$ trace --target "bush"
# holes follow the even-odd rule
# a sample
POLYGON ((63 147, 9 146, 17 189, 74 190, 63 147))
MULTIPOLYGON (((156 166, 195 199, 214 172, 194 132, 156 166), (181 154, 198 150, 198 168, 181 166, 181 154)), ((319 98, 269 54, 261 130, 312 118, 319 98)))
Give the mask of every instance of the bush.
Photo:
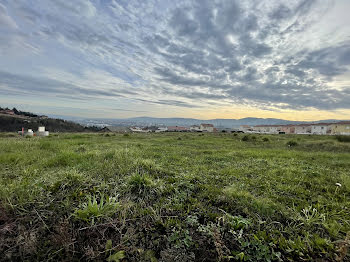
POLYGON ((245 135, 244 137, 243 135, 242 141, 249 141, 249 136, 245 135))
POLYGON ((264 137, 262 140, 262 141, 267 142, 271 141, 270 140, 268 137, 264 137))
POLYGON ((299 144, 295 141, 291 140, 292 141, 289 141, 285 144, 290 147, 296 146, 299 144))
POLYGON ((234 133, 233 136, 237 136, 237 133, 234 133))
POLYGON ((337 135, 336 138, 337 141, 342 142, 350 142, 350 136, 341 135, 337 135))
POLYGON ((124 137, 127 137, 131 136, 127 133, 123 134, 124 137))
POLYGON ((253 140, 256 140, 256 136, 252 135, 254 136, 251 136, 252 141, 253 140))

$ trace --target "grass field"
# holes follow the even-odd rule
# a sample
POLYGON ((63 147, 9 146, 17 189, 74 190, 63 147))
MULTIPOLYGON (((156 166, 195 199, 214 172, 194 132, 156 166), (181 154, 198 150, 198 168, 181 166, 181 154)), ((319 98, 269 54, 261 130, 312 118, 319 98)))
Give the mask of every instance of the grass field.
POLYGON ((0 260, 19 261, 79 261, 83 260, 108 261, 350 261, 348 249, 350 244, 350 142, 341 142, 330 136, 215 134, 166 133, 162 134, 58 134, 45 138, 21 138, 8 134, 0 134, 0 255, 0 260))

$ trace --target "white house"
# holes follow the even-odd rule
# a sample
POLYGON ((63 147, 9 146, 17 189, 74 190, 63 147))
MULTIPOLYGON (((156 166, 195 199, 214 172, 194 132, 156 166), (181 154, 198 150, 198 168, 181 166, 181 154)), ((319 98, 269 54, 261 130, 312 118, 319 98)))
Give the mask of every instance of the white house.
POLYGON ((201 124, 200 127, 200 131, 205 132, 214 132, 214 126, 211 124, 201 124))
POLYGON ((309 124, 298 124, 300 125, 295 125, 295 134, 310 134, 312 130, 312 126, 309 124))
POLYGON ((202 132, 201 128, 199 128, 201 127, 197 125, 193 125, 190 127, 190 131, 193 132, 202 132))
POLYGON ((254 132, 261 133, 274 134, 278 134, 281 130, 281 126, 279 125, 257 125, 253 127, 254 132))
POLYGON ((162 132, 164 132, 168 131, 168 128, 166 127, 158 127, 158 129, 154 131, 157 133, 162 132))
POLYGON ((144 133, 147 132, 142 129, 143 128, 138 127, 130 127, 130 130, 133 132, 137 132, 144 133))
POLYGON ((331 132, 331 124, 329 123, 318 123, 316 124, 312 124, 311 127, 311 133, 314 134, 318 134, 323 135, 332 133, 331 132))
POLYGON ((241 131, 245 133, 248 132, 252 132, 253 130, 253 128, 251 126, 247 125, 241 125, 239 129, 239 131, 241 131))

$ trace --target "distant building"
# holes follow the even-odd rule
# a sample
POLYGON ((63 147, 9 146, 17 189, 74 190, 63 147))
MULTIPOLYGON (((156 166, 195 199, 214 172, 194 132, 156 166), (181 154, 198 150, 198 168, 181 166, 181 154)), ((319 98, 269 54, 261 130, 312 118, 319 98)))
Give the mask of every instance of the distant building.
POLYGON ((331 134, 336 135, 350 135, 350 121, 344 121, 336 123, 330 125, 331 133, 331 134))
POLYGON ((131 132, 131 129, 129 127, 119 126, 106 126, 103 130, 103 131, 110 132, 125 133, 131 132))
POLYGON ((310 134, 311 132, 311 128, 312 130, 311 124, 298 124, 300 125, 295 125, 295 134, 310 134))
POLYGON ((186 132, 190 130, 186 127, 178 126, 168 126, 168 131, 171 132, 186 132))
POLYGON ((319 123, 315 124, 312 124, 311 127, 311 134, 317 134, 322 135, 331 134, 331 123, 319 123))
POLYGON ((14 111, 9 109, 4 109, 6 110, 1 111, 1 113, 9 115, 15 115, 15 112, 14 111))
POLYGON ((197 125, 193 125, 190 127, 190 131, 193 132, 201 132, 203 131, 199 128, 201 127, 197 125))
POLYGON ((284 132, 286 134, 294 134, 295 132, 295 125, 283 125, 281 129, 281 132, 284 132))
POLYGON ((203 132, 214 132, 214 125, 210 124, 201 124, 200 126, 200 130, 203 132))
POLYGON ((157 130, 155 130, 156 133, 163 132, 169 131, 168 130, 168 128, 166 127, 158 127, 157 130))
POLYGON ((239 131, 246 133, 249 132, 253 132, 254 131, 252 127, 249 125, 241 125, 239 129, 239 131))
POLYGON ((277 134, 282 130, 282 126, 278 125, 257 125, 252 128, 254 132, 260 133, 273 134, 277 134))
POLYGON ((130 127, 130 130, 133 132, 144 132, 142 128, 138 127, 130 127))

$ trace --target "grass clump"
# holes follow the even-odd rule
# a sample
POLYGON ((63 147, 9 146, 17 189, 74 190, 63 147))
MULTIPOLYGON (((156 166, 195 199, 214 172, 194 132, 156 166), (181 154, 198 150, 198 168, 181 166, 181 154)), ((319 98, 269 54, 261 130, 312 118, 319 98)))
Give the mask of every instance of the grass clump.
POLYGON ((151 177, 146 174, 135 173, 129 178, 128 183, 128 191, 136 197, 149 198, 152 196, 157 194, 159 190, 157 184, 151 177))
POLYGON ((245 135, 242 137, 242 141, 249 141, 250 139, 251 138, 247 135, 245 135))
POLYGON ((298 143, 296 141, 292 140, 289 141, 285 144, 289 147, 293 147, 298 145, 298 143))
POLYGON ((91 224, 94 224, 96 220, 99 220, 104 218, 108 218, 114 215, 117 211, 120 206, 119 201, 118 203, 117 198, 113 197, 104 197, 104 195, 98 196, 95 195, 87 197, 87 202, 83 203, 80 207, 75 210, 74 215, 76 219, 82 220, 91 224))
POLYGON ((350 136, 342 135, 337 135, 336 138, 337 141, 341 142, 345 142, 350 143, 350 136))

